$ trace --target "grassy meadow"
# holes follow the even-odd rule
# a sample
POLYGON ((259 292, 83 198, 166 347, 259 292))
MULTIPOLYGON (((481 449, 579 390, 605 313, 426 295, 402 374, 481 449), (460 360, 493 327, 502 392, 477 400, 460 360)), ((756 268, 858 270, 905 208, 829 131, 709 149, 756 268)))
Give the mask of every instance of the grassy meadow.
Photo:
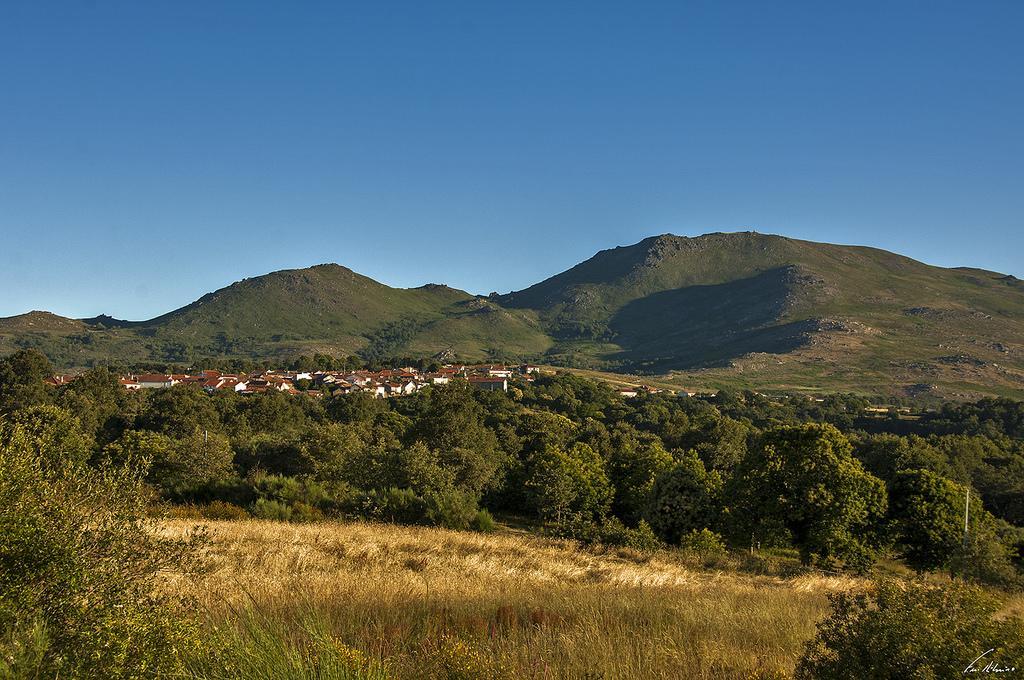
MULTIPOLYGON (((289 678, 367 677, 534 678, 763 678, 787 676, 827 608, 827 592, 858 587, 854 578, 801 574, 784 577, 778 564, 761 564, 776 575, 737 572, 734 564, 702 564, 668 551, 647 556, 624 549, 599 554, 581 549, 571 542, 509 532, 486 534, 369 523, 292 524, 260 521, 205 522, 211 539, 205 551, 206 567, 198 582, 172 577, 168 586, 191 596, 220 652, 191 662, 194 677, 289 678)), ((181 536, 196 526, 193 520, 167 520, 159 528, 167 536, 181 536)))

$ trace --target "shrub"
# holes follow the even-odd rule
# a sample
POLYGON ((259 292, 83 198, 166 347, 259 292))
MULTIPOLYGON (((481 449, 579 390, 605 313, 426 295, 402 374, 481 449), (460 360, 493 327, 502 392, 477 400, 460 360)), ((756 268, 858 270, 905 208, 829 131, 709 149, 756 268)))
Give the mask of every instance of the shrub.
POLYGON ((200 508, 194 505, 188 504, 184 505, 169 505, 156 506, 157 513, 156 516, 162 514, 168 518, 172 519, 187 520, 200 520, 205 518, 205 516, 200 508), (162 509, 166 510, 162 513, 158 512, 162 509))
POLYGON ((157 574, 163 569, 185 570, 196 541, 174 541, 157 537, 145 517, 142 466, 90 468, 59 451, 40 451, 30 443, 31 434, 16 425, 0 447, 0 677, 67 677, 141 678, 171 675, 180 668, 182 656, 199 647, 197 628, 184 617, 178 602, 155 589, 157 574))
POLYGON ((473 521, 478 511, 477 506, 477 500, 473 495, 453 489, 443 492, 430 493, 426 498, 427 506, 426 518, 433 524, 451 529, 460 530, 468 529, 473 521))
POLYGON ((291 507, 292 512, 290 520, 294 522, 315 522, 324 520, 324 514, 319 508, 300 501, 297 501, 291 507))
POLYGON ((597 540, 606 545, 624 547, 644 553, 652 552, 661 547, 661 542, 646 521, 641 520, 635 528, 626 527, 618 518, 611 518, 601 525, 597 533, 597 540))
POLYGON ((254 503, 251 509, 252 516, 258 519, 281 521, 290 521, 293 513, 292 507, 280 501, 261 498, 254 503))
POLYGON ((722 537, 718 534, 707 529, 693 530, 683 536, 680 541, 680 546, 683 550, 697 555, 703 557, 719 556, 727 553, 727 547, 722 537))
POLYGON ((480 509, 474 517, 471 523, 471 528, 476 531, 480 532, 489 533, 495 531, 495 521, 487 509, 480 509))
POLYGON ((497 677, 502 673, 491 658, 480 649, 457 637, 447 634, 442 636, 437 645, 429 654, 430 676, 447 680, 474 680, 497 677))
POLYGON ((840 593, 831 595, 832 612, 818 627, 817 635, 808 645, 796 669, 796 680, 819 680, 896 677, 933 678, 960 677, 971 672, 972 664, 978 673, 990 662, 998 668, 1013 666, 1024 655, 1024 626, 1019 619, 994 620, 999 602, 979 588, 954 582, 941 587, 920 582, 906 583, 886 580, 864 594, 840 593))
POLYGON ((375 490, 369 494, 366 500, 366 506, 369 515, 377 519, 389 522, 411 524, 423 521, 427 509, 426 502, 410 489, 389 488, 375 490))
POLYGON ((200 512, 203 518, 213 520, 219 520, 236 521, 249 519, 250 515, 245 509, 237 505, 223 501, 215 500, 204 506, 200 506, 200 512))

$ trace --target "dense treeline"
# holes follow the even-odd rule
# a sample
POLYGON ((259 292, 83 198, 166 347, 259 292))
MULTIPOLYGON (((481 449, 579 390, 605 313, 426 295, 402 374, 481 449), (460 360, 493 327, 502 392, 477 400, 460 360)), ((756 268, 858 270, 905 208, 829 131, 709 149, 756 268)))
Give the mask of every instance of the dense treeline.
POLYGON ((507 393, 474 391, 465 384, 432 387, 401 399, 377 400, 361 394, 320 399, 276 393, 242 396, 183 387, 128 393, 106 369, 95 369, 57 390, 42 383, 52 368, 39 353, 23 350, 0 361, 0 445, 15 431, 76 464, 101 469, 142 466, 154 502, 193 506, 208 517, 258 517, 297 521, 350 516, 488 530, 492 511, 534 522, 545 530, 586 540, 645 548, 662 543, 695 547, 794 548, 805 564, 865 571, 881 554, 895 554, 916 570, 944 570, 994 582, 1016 582, 1024 517, 1024 403, 992 399, 948 406, 915 418, 865 414, 866 400, 853 396, 774 400, 752 393, 722 393, 708 399, 656 394, 623 400, 607 385, 564 373, 512 385, 507 393), (967 492, 972 494, 969 537, 962 535, 967 492))

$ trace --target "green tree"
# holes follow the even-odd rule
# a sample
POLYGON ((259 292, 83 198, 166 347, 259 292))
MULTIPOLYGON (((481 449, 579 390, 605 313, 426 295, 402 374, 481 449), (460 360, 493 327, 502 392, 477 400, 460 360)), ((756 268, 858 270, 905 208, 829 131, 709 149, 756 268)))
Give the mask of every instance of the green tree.
POLYGON ((613 496, 613 490, 605 472, 603 462, 598 454, 585 444, 577 443, 567 450, 549 445, 531 457, 526 485, 536 512, 543 520, 560 525, 566 525, 577 522, 587 523, 600 521, 607 513, 613 496))
POLYGON ((659 475, 652 486, 644 513, 647 521, 661 540, 671 544, 678 544, 684 535, 716 526, 721 506, 721 477, 714 471, 709 472, 695 452, 691 450, 684 453, 666 470, 659 475))
POLYGON ((869 437, 857 443, 854 453, 868 471, 887 482, 894 480, 900 471, 926 469, 943 476, 949 476, 950 470, 945 456, 921 437, 915 436, 904 437, 890 434, 882 434, 869 437))
POLYGON ((118 377, 105 368, 98 368, 89 371, 60 389, 56 400, 56 404, 74 413, 81 423, 84 430, 92 435, 101 447, 117 438, 130 423, 134 416, 139 395, 131 393, 121 385, 118 377))
POLYGON ((0 360, 0 415, 17 409, 49 403, 52 399, 52 392, 42 381, 53 376, 53 369, 46 356, 35 350, 27 349, 18 351, 0 360))
POLYGON ((9 443, 16 431, 22 436, 24 445, 28 445, 39 459, 54 467, 80 466, 89 460, 92 447, 92 440, 82 429, 79 421, 71 412, 55 406, 44 405, 31 407, 16 411, 0 421, 0 444, 9 443))
POLYGON ((223 436, 196 431, 186 437, 172 438, 163 434, 146 431, 128 431, 119 439, 105 448, 104 453, 107 459, 116 464, 126 464, 136 460, 147 468, 146 481, 159 489, 166 497, 178 497, 200 486, 226 480, 234 475, 232 463, 234 454, 227 441, 223 436))
POLYGON ((898 472, 889 489, 889 512, 891 529, 895 542, 907 564, 918 571, 934 570, 948 567, 950 560, 961 545, 963 534, 963 518, 967 489, 947 479, 926 470, 914 470, 898 472))
POLYGON ((609 477, 615 492, 612 508, 615 514, 628 524, 635 524, 642 519, 644 511, 648 503, 657 478, 673 466, 673 458, 658 439, 649 435, 644 435, 642 439, 619 439, 612 451, 607 465, 609 477))
POLYGON ((410 436, 412 441, 422 441, 429 448, 438 452, 441 464, 454 472, 456 486, 475 495, 483 493, 505 461, 506 455, 499 445, 493 432, 485 426, 483 408, 473 397, 468 385, 456 383, 433 388, 424 397, 423 409, 410 436))
POLYGON ((167 389, 153 390, 143 411, 136 421, 136 428, 159 432, 174 437, 190 437, 197 429, 218 433, 221 429, 221 419, 212 399, 203 391, 194 385, 178 385, 167 389))
POLYGON ((847 439, 832 425, 808 424, 776 427, 765 433, 760 446, 748 454, 737 470, 728 490, 733 527, 738 539, 753 535, 755 540, 773 542, 789 540, 798 548, 802 562, 828 565, 838 558, 854 569, 863 569, 870 565, 881 538, 878 529, 888 507, 884 483, 867 472, 851 454, 852 448, 847 439))

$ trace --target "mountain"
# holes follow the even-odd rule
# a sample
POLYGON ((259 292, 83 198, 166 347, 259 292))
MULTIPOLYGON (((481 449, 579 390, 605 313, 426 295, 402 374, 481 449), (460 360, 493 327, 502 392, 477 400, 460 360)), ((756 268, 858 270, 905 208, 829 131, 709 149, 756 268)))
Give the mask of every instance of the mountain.
POLYGON ((694 238, 664 235, 602 252, 568 270, 518 292, 484 298, 441 285, 394 289, 335 264, 281 271, 237 282, 165 315, 144 322, 123 322, 106 316, 74 321, 39 311, 0 320, 0 350, 30 346, 41 348, 61 365, 85 366, 103 360, 192 362, 205 357, 286 357, 317 352, 371 356, 444 356, 467 360, 503 357, 588 369, 661 375, 663 380, 690 387, 734 386, 795 391, 844 390, 957 398, 988 394, 1024 395, 1024 284, 1013 277, 983 270, 938 268, 878 249, 811 242, 751 232, 710 234, 694 238))
POLYGON ((236 282, 181 308, 147 321, 126 322, 105 315, 77 321, 42 312, 0 319, 0 350, 34 346, 49 355, 58 366, 86 366, 96 362, 191 362, 207 357, 284 358, 321 352, 338 355, 360 353, 387 357, 407 350, 422 356, 444 351, 479 360, 496 348, 534 355, 543 353, 551 344, 530 312, 504 310, 485 300, 444 285, 431 284, 411 289, 392 288, 335 263, 281 271, 236 282))
POLYGON ((555 361, 569 363, 581 356, 654 372, 681 371, 698 380, 711 373, 740 384, 796 389, 828 384, 878 391, 897 385, 903 393, 928 392, 939 382, 946 393, 983 391, 1019 393, 1024 385, 1024 284, 1013 277, 976 269, 944 269, 874 248, 832 245, 748 232, 687 237, 667 235, 646 239, 635 245, 602 251, 587 261, 524 290, 503 296, 497 301, 509 308, 534 310, 557 344, 550 354, 555 361))

